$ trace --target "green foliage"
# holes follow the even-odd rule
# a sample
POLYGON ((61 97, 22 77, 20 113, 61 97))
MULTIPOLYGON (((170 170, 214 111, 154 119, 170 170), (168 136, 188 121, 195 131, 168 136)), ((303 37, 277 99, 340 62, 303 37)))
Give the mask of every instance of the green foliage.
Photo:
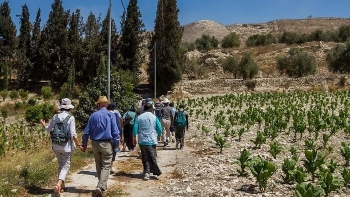
POLYGON ((312 178, 312 182, 313 181, 315 180, 316 172, 325 162, 324 159, 325 159, 324 155, 316 150, 306 150, 304 151, 305 157, 302 161, 303 161, 303 165, 307 171, 311 174, 312 178))
POLYGON ((5 100, 8 96, 9 95, 9 91, 6 89, 4 89, 0 91, 0 94, 3 99, 4 102, 5 100))
POLYGON ((331 172, 324 172, 326 173, 321 173, 320 180, 319 178, 318 185, 319 185, 323 188, 326 197, 333 191, 336 191, 341 188, 343 184, 342 180, 338 178, 333 176, 331 172))
POLYGON ((341 146, 341 154, 345 160, 345 166, 349 166, 350 158, 350 144, 345 144, 347 143, 343 142, 341 144, 342 148, 341 146))
POLYGON ((27 103, 28 103, 28 106, 34 106, 36 103, 36 99, 34 98, 30 98, 27 103))
MULTIPOLYGON (((84 128, 87 122, 89 117, 96 109, 95 103, 100 95, 107 95, 106 85, 107 81, 107 76, 102 76, 98 78, 97 77, 92 80, 86 87, 85 91, 79 95, 79 104, 73 112, 73 114, 78 122, 82 124, 81 126, 84 128)), ((117 72, 111 72, 110 91, 110 100, 116 102, 117 106, 116 107, 122 114, 129 110, 131 105, 135 104, 137 100, 136 96, 133 92, 133 86, 129 77, 130 76, 127 71, 121 71, 117 72)))
POLYGON ((211 130, 203 125, 202 126, 201 128, 203 133, 207 136, 208 136, 211 131, 211 130))
POLYGON ((307 177, 307 173, 301 166, 297 166, 294 172, 294 180, 299 184, 303 182, 304 182, 307 177))
POLYGON ((264 35, 258 35, 260 34, 253 35, 248 38, 246 42, 246 44, 248 47, 261 46, 266 46, 271 44, 276 43, 276 39, 274 38, 272 34, 268 33, 270 34, 264 35))
POLYGON ((296 48, 292 48, 289 52, 287 57, 281 57, 277 58, 277 69, 282 73, 284 73, 291 77, 303 77, 309 75, 315 74, 316 72, 316 62, 315 57, 312 56, 308 54, 308 53, 301 49, 296 48))
POLYGON ((254 143, 255 147, 256 148, 260 149, 262 144, 264 144, 265 143, 267 138, 262 132, 258 131, 257 130, 257 135, 255 139, 253 140, 249 140, 254 143))
POLYGON ((22 100, 27 100, 29 96, 29 94, 28 90, 19 89, 19 96, 20 96, 22 100))
POLYGON ((275 173, 276 169, 277 169, 275 164, 266 160, 265 160, 260 157, 256 157, 252 159, 252 161, 250 167, 251 172, 256 179, 257 182, 259 186, 259 188, 261 192, 265 192, 266 190, 269 178, 275 173))
POLYGON ((46 99, 46 100, 51 98, 52 96, 52 88, 49 86, 43 86, 41 89, 41 94, 44 99, 46 99))
POLYGON ((54 109, 54 105, 52 105, 48 103, 45 103, 41 104, 36 104, 32 106, 30 106, 26 109, 25 116, 26 121, 30 123, 38 123, 40 119, 48 120, 52 117, 54 109))
POLYGON ((279 154, 283 149, 283 148, 278 141, 274 141, 269 144, 270 148, 269 153, 274 157, 272 158, 276 159, 278 153, 279 154))
POLYGON ((138 0, 130 0, 127 8, 127 12, 123 14, 123 19, 125 16, 125 21, 122 21, 121 26, 121 36, 119 46, 120 44, 120 53, 122 61, 121 68, 125 70, 128 70, 132 72, 138 72, 141 65, 144 59, 144 55, 142 52, 140 47, 143 42, 143 38, 142 34, 145 30, 144 24, 141 19, 141 13, 137 4, 138 0))
POLYGON ((301 44, 306 42, 307 40, 307 35, 304 34, 300 35, 294 32, 283 32, 283 33, 279 39, 279 42, 282 43, 286 43, 288 45, 297 44, 301 44))
POLYGON ((2 118, 3 116, 4 122, 8 116, 8 110, 4 108, 3 107, 0 111, 2 118))
POLYGON ((339 166, 338 162, 336 162, 332 157, 330 161, 327 165, 327 169, 330 173, 334 173, 338 166, 339 166))
POLYGON ((237 171, 239 174, 239 176, 247 176, 248 174, 245 170, 246 167, 249 167, 249 163, 251 159, 250 156, 251 154, 249 150, 245 149, 244 148, 242 152, 241 150, 241 153, 239 157, 238 157, 236 162, 233 163, 237 163, 239 165, 240 169, 237 169, 237 171))
POLYGON ((284 182, 287 183, 288 183, 294 180, 295 172, 296 160, 287 158, 285 158, 283 163, 282 166, 282 170, 284 174, 284 176, 282 176, 284 182))
POLYGON ((207 51, 218 47, 218 43, 219 43, 218 39, 213 36, 210 37, 208 34, 203 34, 199 39, 198 37, 195 41, 196 47, 198 50, 205 50, 207 51))
POLYGON ((192 59, 186 58, 185 65, 184 63, 184 68, 182 68, 184 72, 184 73, 188 75, 189 79, 199 79, 205 77, 207 71, 206 67, 199 63, 196 59, 192 59))
POLYGON ((239 73, 239 63, 237 59, 233 56, 229 56, 227 57, 221 61, 223 69, 224 72, 228 72, 233 74, 234 78, 237 78, 237 76, 239 73))
POLYGON ((316 186, 311 184, 312 183, 308 183, 302 182, 304 183, 297 184, 295 188, 295 195, 298 197, 323 197, 324 192, 321 186, 317 185, 316 186))
POLYGON ((153 88, 155 84, 154 80, 156 75, 156 94, 159 95, 163 94, 166 95, 167 91, 171 90, 173 85, 178 82, 182 79, 182 71, 183 65, 185 61, 185 51, 181 50, 181 45, 183 30, 178 20, 178 15, 179 11, 176 0, 170 0, 166 1, 158 1, 157 11, 155 23, 154 32, 149 47, 150 51, 149 58, 150 59, 147 72, 149 73, 148 81, 153 88))
POLYGON ((10 93, 10 97, 11 99, 15 99, 19 98, 19 92, 16 90, 12 90, 10 93))
POLYGON ((234 32, 233 32, 229 34, 224 37, 221 42, 221 46, 224 48, 226 48, 239 47, 241 43, 240 44, 240 39, 238 35, 234 32))
POLYGON ((244 53, 242 58, 239 64, 239 72, 243 79, 251 79, 255 77, 258 73, 258 66, 257 64, 250 53, 244 53))
POLYGON ((328 63, 328 67, 332 72, 341 73, 350 73, 349 62, 350 64, 350 58, 348 54, 349 54, 350 50, 350 40, 346 42, 345 46, 343 45, 338 45, 331 50, 327 55, 326 59, 328 63))
POLYGON ((344 185, 347 186, 350 184, 350 173, 348 169, 347 168, 343 168, 341 172, 342 177, 344 182, 344 185))
POLYGON ((341 42, 346 42, 350 37, 350 25, 343 25, 339 27, 338 34, 338 40, 341 42))
POLYGON ((196 47, 195 43, 182 42, 182 46, 186 52, 193 51, 197 48, 196 47))
POLYGON ((220 154, 222 154, 223 148, 228 147, 230 147, 230 145, 231 144, 227 143, 227 138, 221 136, 221 135, 217 133, 215 134, 214 135, 214 141, 215 141, 217 146, 218 146, 220 150, 220 154))

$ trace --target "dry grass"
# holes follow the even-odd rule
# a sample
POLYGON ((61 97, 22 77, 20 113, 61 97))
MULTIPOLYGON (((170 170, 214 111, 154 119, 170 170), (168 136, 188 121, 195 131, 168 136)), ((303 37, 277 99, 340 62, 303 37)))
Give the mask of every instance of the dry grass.
POLYGON ((176 167, 175 168, 171 173, 170 171, 170 178, 173 179, 183 179, 185 177, 183 173, 176 167))

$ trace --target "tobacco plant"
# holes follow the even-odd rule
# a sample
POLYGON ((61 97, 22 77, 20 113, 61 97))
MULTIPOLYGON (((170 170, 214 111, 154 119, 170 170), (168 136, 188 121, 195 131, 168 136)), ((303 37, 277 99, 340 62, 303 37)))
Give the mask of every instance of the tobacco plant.
POLYGON ((295 188, 295 195, 298 197, 323 197, 324 192, 321 186, 317 185, 312 185, 311 183, 307 183, 303 182, 304 183, 297 184, 295 188))
POLYGON ((350 173, 348 169, 347 168, 343 168, 341 172, 342 177, 344 182, 345 187, 346 186, 350 184, 350 173))
POLYGON ((331 172, 324 172, 326 173, 321 173, 320 179, 318 183, 323 189, 325 193, 325 196, 328 197, 328 196, 332 191, 336 191, 342 187, 343 183, 343 181, 342 180, 338 178, 333 176, 331 172))
POLYGON ((259 188, 261 192, 265 192, 267 187, 268 181, 275 172, 276 170, 276 165, 273 163, 263 159, 259 156, 252 159, 252 160, 250 167, 249 165, 251 172, 256 179, 257 182, 259 186, 259 188))
POLYGON ((244 149, 241 153, 239 157, 238 157, 236 162, 234 163, 237 163, 239 165, 240 169, 237 169, 237 171, 239 174, 239 176, 247 176, 248 174, 245 170, 245 168, 249 166, 249 162, 251 161, 250 155, 252 154, 248 151, 250 150, 244 149))
POLYGON ((347 143, 343 142, 341 144, 342 148, 341 146, 341 154, 345 160, 345 166, 349 166, 350 158, 350 144, 345 144, 347 143))
POLYGON ((279 142, 275 141, 273 142, 272 142, 269 144, 270 148, 269 153, 274 157, 272 158, 276 159, 278 153, 279 154, 283 149, 283 148, 280 144, 279 142))
POLYGON ((284 177, 282 174, 283 181, 286 183, 288 183, 294 180, 295 171, 296 161, 293 159, 286 158, 285 160, 284 158, 284 161, 282 165, 282 170, 284 174, 284 177))
POLYGON ((217 133, 215 134, 214 135, 214 141, 215 141, 217 146, 218 146, 220 150, 220 154, 222 154, 223 148, 231 146, 229 145, 231 144, 227 143, 227 139, 226 138, 221 136, 221 135, 217 133))
POLYGON ((262 144, 264 144, 266 141, 267 137, 265 135, 264 136, 262 132, 258 131, 255 140, 249 140, 254 143, 255 147, 254 148, 260 149, 262 144))
POLYGON ((325 163, 324 159, 325 159, 324 155, 316 150, 305 150, 304 155, 305 153, 305 159, 301 160, 303 161, 303 165, 307 171, 311 174, 313 183, 315 179, 316 171, 325 163))

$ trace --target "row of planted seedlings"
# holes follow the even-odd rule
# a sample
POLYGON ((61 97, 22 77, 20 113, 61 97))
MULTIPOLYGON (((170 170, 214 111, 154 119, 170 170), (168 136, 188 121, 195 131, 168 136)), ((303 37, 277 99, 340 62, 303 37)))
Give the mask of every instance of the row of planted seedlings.
MULTIPOLYGON (((238 150, 233 163, 237 168, 238 176, 254 176, 261 192, 267 191, 270 178, 282 184, 281 188, 286 190, 291 183, 294 187, 294 193, 298 196, 327 196, 332 192, 347 192, 347 188, 350 183, 350 176, 348 168, 350 159, 350 145, 347 138, 350 133, 349 113, 350 105, 349 99, 350 95, 349 90, 329 93, 306 92, 280 93, 276 92, 245 94, 230 94, 222 96, 214 96, 206 98, 188 99, 183 101, 187 106, 191 119, 198 120, 197 130, 202 132, 204 136, 210 136, 211 141, 219 148, 221 154, 227 147, 245 147, 238 150)), ((229 152, 230 156, 236 153, 229 152)))

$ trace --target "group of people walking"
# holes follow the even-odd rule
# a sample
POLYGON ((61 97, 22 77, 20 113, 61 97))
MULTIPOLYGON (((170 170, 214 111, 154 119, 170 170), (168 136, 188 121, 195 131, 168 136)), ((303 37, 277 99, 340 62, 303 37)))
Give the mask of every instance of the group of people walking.
POLYGON ((52 148, 57 158, 58 164, 58 178, 54 190, 56 196, 60 196, 61 193, 66 191, 65 183, 65 179, 70 167, 70 163, 72 152, 77 146, 84 152, 87 150, 89 138, 92 141, 91 146, 95 161, 98 181, 97 187, 94 191, 95 196, 103 196, 107 188, 107 183, 117 152, 126 150, 133 151, 138 143, 141 152, 141 156, 143 167, 143 180, 149 180, 151 175, 160 176, 162 173, 157 163, 156 156, 157 158, 156 149, 159 140, 161 137, 164 147, 168 147, 170 142, 176 142, 176 149, 182 149, 184 145, 185 130, 188 129, 188 114, 184 110, 184 106, 180 104, 178 110, 175 109, 168 99, 155 103, 150 99, 144 99, 136 110, 132 105, 127 112, 122 115, 116 108, 116 104, 108 100, 106 96, 100 96, 95 103, 98 110, 90 115, 82 136, 81 143, 78 141, 75 125, 75 118, 69 112, 74 108, 70 99, 66 98, 62 99, 59 107, 60 113, 55 115, 48 125, 42 118, 40 122, 49 133, 52 139, 52 148), (64 135, 56 134, 60 132, 68 132, 64 135), (64 125, 62 128, 58 127, 59 123, 64 125), (178 116, 180 112, 182 116, 178 116))

